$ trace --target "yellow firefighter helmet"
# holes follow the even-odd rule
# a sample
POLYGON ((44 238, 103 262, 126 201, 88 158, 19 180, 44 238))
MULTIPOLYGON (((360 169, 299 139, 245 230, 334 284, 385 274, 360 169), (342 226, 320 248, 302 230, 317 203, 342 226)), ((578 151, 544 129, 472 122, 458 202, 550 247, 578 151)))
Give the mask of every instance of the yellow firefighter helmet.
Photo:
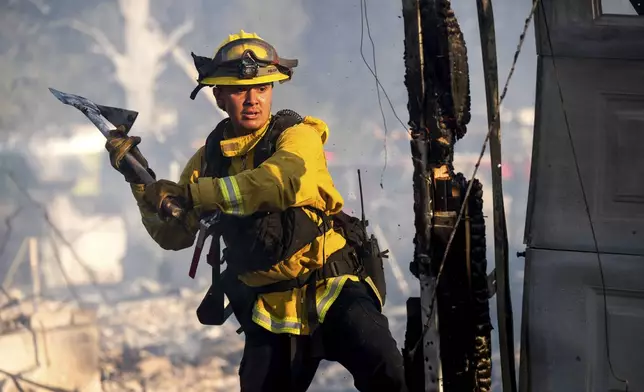
POLYGON ((192 56, 199 74, 197 81, 199 85, 190 96, 193 100, 199 90, 205 86, 242 85, 252 85, 276 82, 282 83, 291 79, 293 73, 292 69, 298 65, 298 60, 284 59, 279 57, 274 47, 262 39, 255 33, 248 33, 242 30, 237 34, 232 34, 218 46, 213 58, 197 56, 192 52, 192 56))

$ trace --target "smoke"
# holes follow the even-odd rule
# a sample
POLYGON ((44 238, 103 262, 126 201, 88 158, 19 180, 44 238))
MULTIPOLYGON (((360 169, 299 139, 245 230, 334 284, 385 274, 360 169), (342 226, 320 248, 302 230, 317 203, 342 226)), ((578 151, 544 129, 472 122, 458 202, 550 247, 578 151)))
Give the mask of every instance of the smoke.
MULTIPOLYGON (((92 133, 91 126, 79 126, 85 119, 46 94, 48 86, 83 95, 102 104, 142 111, 143 122, 136 124, 131 133, 143 135, 142 150, 159 176, 177 178, 177 166, 181 167, 222 117, 202 91, 194 102, 187 97, 196 83, 180 57, 192 51, 200 55, 210 55, 227 35, 240 31, 254 32, 275 45, 281 57, 300 59, 292 81, 275 87, 274 110, 287 108, 325 120, 331 129, 327 148, 331 154, 330 168, 348 211, 360 212, 356 170, 361 168, 366 212, 372 227, 379 227, 402 271, 387 270, 390 281, 402 273, 405 285, 391 284, 391 317, 398 325, 405 317, 395 313, 407 294, 398 287, 408 287, 412 294, 418 293, 418 284, 406 268, 412 258, 413 212, 410 151, 405 128, 399 123, 408 121, 403 58, 403 26, 400 1, 368 0, 366 13, 375 48, 378 76, 395 110, 395 114, 381 91, 381 102, 386 118, 386 127, 382 122, 374 77, 365 65, 361 53, 361 25, 363 29, 362 53, 372 68, 372 48, 365 21, 361 19, 360 0, 336 0, 309 2, 300 0, 216 2, 189 0, 180 3, 161 0, 149 3, 149 9, 136 13, 134 1, 91 0, 83 2, 43 0, 2 3, 2 26, 13 17, 12 28, 0 27, 0 68, 6 76, 0 87, 13 104, 0 107, 0 133, 5 141, 9 135, 22 141, 0 149, 1 155, 10 151, 30 157, 38 168, 46 162, 79 162, 88 154, 103 150, 101 137, 74 134, 70 139, 65 130, 72 128, 92 133), (177 30, 176 53, 163 47, 177 30), (110 55, 105 42, 111 42, 121 57, 110 55), (73 150, 78 158, 55 156, 73 150), (126 15, 140 16, 146 12, 146 22, 126 15), (137 47, 127 47, 135 38, 137 47)), ((41 182, 31 191, 51 193, 59 205, 76 207, 81 220, 112 219, 111 227, 126 227, 127 245, 121 250, 122 232, 113 235, 118 244, 110 258, 122 258, 124 280, 144 276, 153 277, 162 265, 173 284, 193 284, 185 279, 189 251, 162 252, 142 228, 134 201, 120 175, 112 170, 104 153, 99 167, 76 167, 74 171, 56 170, 57 176, 36 174, 41 182), (81 177, 97 178, 93 196, 76 196, 72 191, 81 177), (70 183, 54 189, 52 181, 70 183)), ((522 247, 532 141, 536 64, 533 28, 530 29, 501 113, 505 196, 509 236, 514 314, 521 315, 523 261, 513 256, 522 247)), ((469 55, 473 114, 467 136, 457 143, 455 167, 469 177, 487 130, 484 83, 475 2, 452 3, 464 33, 469 55)), ((500 85, 504 82, 531 2, 494 1, 500 85)), ((484 201, 488 231, 488 248, 493 249, 491 185, 487 155, 478 176, 484 185, 484 201)), ((103 255, 86 250, 83 256, 98 261, 103 255)), ((61 223, 71 214, 61 210, 54 214, 61 223)), ((11 257, 2 256, 0 271, 5 271, 11 257)), ((515 317, 515 335, 518 339, 520 319, 515 317)), ((12 242, 21 242, 20 233, 13 233, 12 242)), ((208 272, 202 267, 199 277, 206 280, 208 272)), ((489 251, 490 270, 494 259, 489 251)))

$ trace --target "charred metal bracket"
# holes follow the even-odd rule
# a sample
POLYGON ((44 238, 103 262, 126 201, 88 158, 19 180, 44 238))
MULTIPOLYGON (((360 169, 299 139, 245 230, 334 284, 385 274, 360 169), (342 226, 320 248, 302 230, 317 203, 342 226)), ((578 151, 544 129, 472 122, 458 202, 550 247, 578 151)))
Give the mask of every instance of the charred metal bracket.
POLYGON ((492 298, 496 293, 496 271, 494 268, 487 277, 488 297, 488 298, 492 298))
MULTIPOLYGON (((496 294, 497 290, 497 286, 496 269, 493 269, 487 277, 488 293, 489 291, 489 298, 491 298, 496 294)), ((525 258, 526 256, 526 251, 522 251, 524 252, 516 252, 516 256, 519 258, 525 258)))

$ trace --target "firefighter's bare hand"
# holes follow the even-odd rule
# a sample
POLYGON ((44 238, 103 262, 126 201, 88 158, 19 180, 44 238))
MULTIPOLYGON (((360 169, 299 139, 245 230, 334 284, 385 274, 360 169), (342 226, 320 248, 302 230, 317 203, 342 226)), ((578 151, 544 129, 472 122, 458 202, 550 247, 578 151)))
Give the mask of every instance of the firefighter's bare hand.
POLYGON ((189 185, 183 185, 183 186, 171 181, 162 179, 146 186, 143 199, 150 207, 157 211, 160 217, 165 218, 169 215, 162 209, 162 202, 167 198, 171 198, 175 201, 185 210, 190 210, 192 207, 192 200, 189 185))
POLYGON ((129 151, 138 162, 154 177, 155 176, 148 167, 148 163, 139 150, 137 146, 141 141, 141 138, 137 136, 128 136, 125 126, 120 126, 116 129, 110 131, 106 142, 105 147, 109 154, 111 166, 124 175, 126 182, 139 184, 143 182, 136 173, 130 166, 124 158, 129 151))

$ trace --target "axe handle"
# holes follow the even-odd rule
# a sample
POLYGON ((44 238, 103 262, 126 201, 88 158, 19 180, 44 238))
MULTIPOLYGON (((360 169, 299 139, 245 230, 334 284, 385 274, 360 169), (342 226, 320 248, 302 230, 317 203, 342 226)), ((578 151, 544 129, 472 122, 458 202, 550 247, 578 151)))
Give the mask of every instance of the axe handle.
POLYGON ((142 180, 143 184, 147 185, 155 182, 155 180, 145 168, 141 164, 137 159, 133 157, 131 153, 128 152, 125 156, 124 159, 127 163, 136 173, 141 180, 142 180))
MULTIPOLYGON (((128 152, 124 158, 125 160, 135 172, 146 186, 156 181, 150 174, 132 154, 128 152)), ((108 139, 111 128, 103 119, 100 113, 90 110, 81 110, 85 115, 99 130, 108 139)), ((181 207, 177 201, 167 196, 162 202, 162 209, 168 214, 180 220, 184 218, 185 214, 185 210, 181 207)))
MULTIPOLYGON (((143 183, 147 185, 156 181, 143 166, 128 152, 124 158, 127 163, 133 168, 143 183)), ((167 214, 172 216, 177 219, 182 220, 185 215, 185 211, 180 205, 177 201, 170 197, 166 197, 161 203, 161 207, 167 214)))

